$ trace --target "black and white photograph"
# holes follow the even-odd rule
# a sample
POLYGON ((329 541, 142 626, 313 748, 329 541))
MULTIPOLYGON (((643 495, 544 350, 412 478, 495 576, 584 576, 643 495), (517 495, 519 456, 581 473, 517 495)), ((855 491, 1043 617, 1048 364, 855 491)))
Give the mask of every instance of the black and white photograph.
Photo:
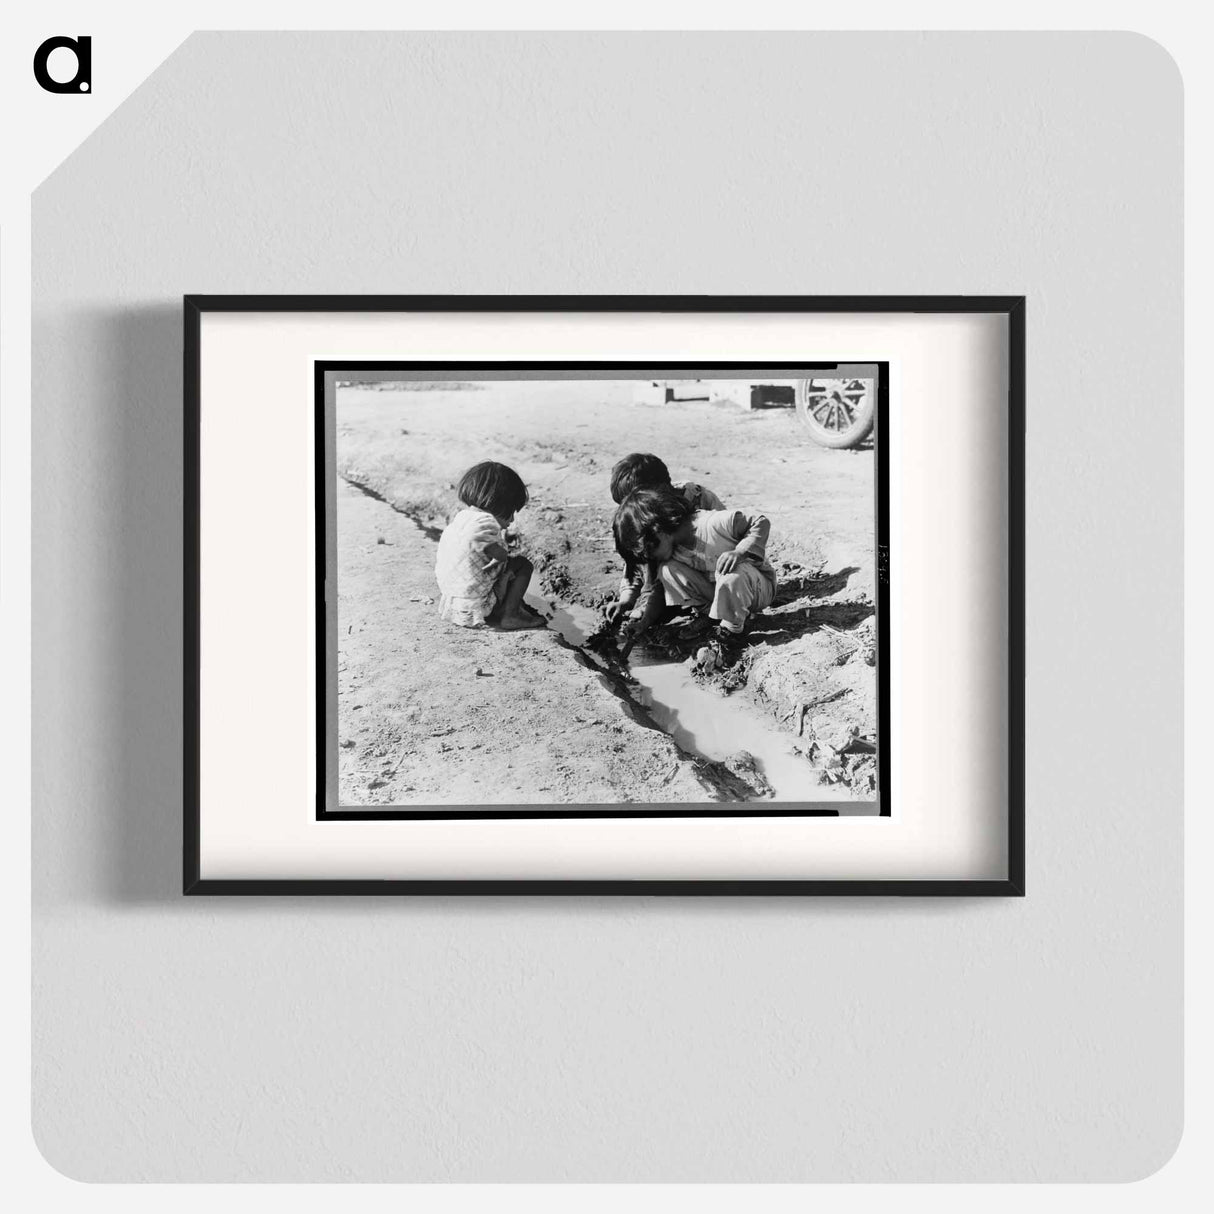
POLYGON ((538 816, 578 806, 585 816, 662 816, 701 811, 836 816, 889 814, 882 773, 886 495, 880 445, 889 366, 879 361, 766 366, 316 364, 317 447, 325 459, 318 503, 318 565, 323 566, 325 630, 320 685, 321 759, 320 816, 538 816))

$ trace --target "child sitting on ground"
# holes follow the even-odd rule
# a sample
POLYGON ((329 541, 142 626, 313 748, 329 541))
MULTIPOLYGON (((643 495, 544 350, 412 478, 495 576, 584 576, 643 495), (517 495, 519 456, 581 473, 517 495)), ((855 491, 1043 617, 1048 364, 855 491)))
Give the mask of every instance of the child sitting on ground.
POLYGON ((771 524, 763 514, 740 510, 697 510, 680 494, 667 490, 639 490, 630 494, 617 510, 613 523, 618 548, 656 566, 656 585, 639 617, 630 621, 621 632, 621 641, 630 644, 654 623, 667 603, 707 609, 707 618, 717 621, 712 646, 725 663, 735 659, 740 650, 742 633, 751 615, 771 604, 776 590, 776 575, 765 554, 771 524))
POLYGON ((528 500, 527 488, 514 469, 489 460, 475 465, 462 475, 456 493, 465 507, 454 515, 439 540, 435 571, 441 593, 440 614, 443 619, 464 627, 488 626, 508 631, 545 627, 545 620, 523 602, 534 567, 525 557, 508 553, 505 531, 528 500))
MULTIPOLYGON (((686 481, 672 483, 667 466, 658 456, 647 453, 632 453, 617 462, 612 469, 610 485, 612 497, 618 507, 635 490, 670 490, 681 496, 696 510, 724 510, 723 503, 710 489, 694 482, 686 481)), ((606 608, 606 619, 613 625, 635 608, 643 612, 654 584, 652 566, 621 549, 617 541, 617 550, 624 561, 625 566, 616 601, 606 608)))

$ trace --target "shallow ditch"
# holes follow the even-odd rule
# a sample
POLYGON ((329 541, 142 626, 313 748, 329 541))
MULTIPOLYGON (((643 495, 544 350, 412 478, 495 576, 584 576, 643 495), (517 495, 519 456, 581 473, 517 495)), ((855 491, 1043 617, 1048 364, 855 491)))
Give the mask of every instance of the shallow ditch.
MULTIPOLYGON (((628 677, 623 679, 629 699, 640 709, 650 723, 671 736, 683 753, 715 765, 735 765, 739 754, 753 756, 761 784, 772 790, 762 799, 780 802, 848 802, 848 793, 821 784, 817 774, 805 758, 792 751, 792 739, 741 700, 723 696, 696 683, 686 664, 650 654, 638 645, 630 657, 628 677)), ((550 625, 569 644, 585 654, 584 643, 601 623, 597 611, 574 604, 555 603, 533 594, 532 603, 551 612, 550 625)), ((754 781, 744 766, 737 775, 739 779, 754 781)), ((593 658, 586 659, 598 669, 602 669, 593 658)))

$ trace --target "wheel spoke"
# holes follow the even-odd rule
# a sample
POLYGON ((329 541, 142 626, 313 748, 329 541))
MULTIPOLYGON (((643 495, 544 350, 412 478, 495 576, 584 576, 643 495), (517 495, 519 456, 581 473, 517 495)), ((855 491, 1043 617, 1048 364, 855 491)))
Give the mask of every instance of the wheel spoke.
POLYGON ((874 383, 870 380, 850 377, 803 380, 799 387, 798 408, 802 422, 817 432, 825 445, 842 447, 854 445, 862 430, 865 434, 872 429, 872 419, 874 383))
POLYGON ((805 380, 803 402, 804 416, 807 423, 831 434, 842 435, 853 429, 868 403, 871 387, 870 381, 854 378, 805 380))

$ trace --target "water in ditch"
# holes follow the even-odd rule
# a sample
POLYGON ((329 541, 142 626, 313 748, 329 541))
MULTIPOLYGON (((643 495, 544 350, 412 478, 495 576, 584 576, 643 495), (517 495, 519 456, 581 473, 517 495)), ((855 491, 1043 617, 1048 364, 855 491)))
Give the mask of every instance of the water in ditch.
MULTIPOLYGON (((752 754, 774 791, 774 802, 850 802, 850 794, 821 783, 807 760, 793 751, 791 737, 739 698, 725 696, 698 685, 685 664, 649 656, 639 645, 631 654, 630 671, 637 684, 633 698, 647 710, 653 722, 670 735, 684 751, 720 761, 743 750, 752 754)), ((596 611, 573 604, 553 604, 540 596, 528 596, 533 605, 550 617, 549 625, 569 643, 580 648, 600 623, 596 611)))

